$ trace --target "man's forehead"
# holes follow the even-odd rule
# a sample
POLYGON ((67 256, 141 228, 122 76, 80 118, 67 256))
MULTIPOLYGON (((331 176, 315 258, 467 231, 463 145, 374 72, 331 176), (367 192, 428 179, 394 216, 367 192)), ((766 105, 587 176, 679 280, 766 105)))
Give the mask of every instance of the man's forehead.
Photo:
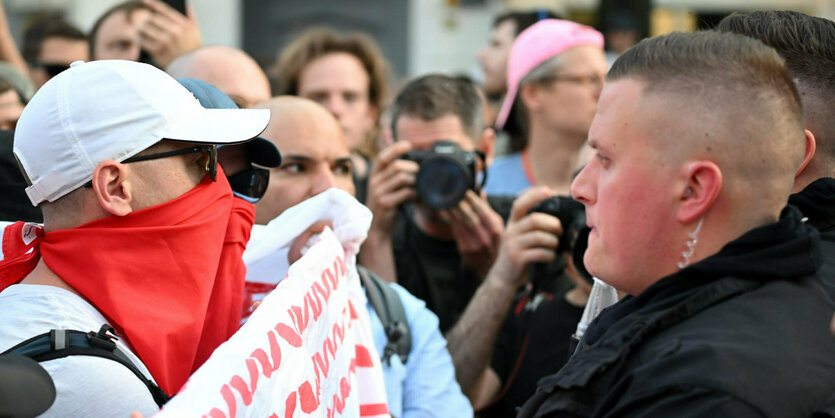
POLYGON ((401 114, 398 118, 396 126, 397 132, 396 136, 398 140, 404 140, 410 142, 416 149, 424 149, 429 147, 435 142, 439 140, 449 140, 458 143, 464 150, 473 150, 475 141, 468 136, 459 117, 453 114, 449 114, 430 120, 425 120, 421 118, 407 114, 401 114))
POLYGON ((343 89, 366 90, 370 87, 370 78, 360 60, 352 54, 340 52, 335 52, 318 57, 307 64, 302 71, 299 78, 299 91, 322 91, 343 89))

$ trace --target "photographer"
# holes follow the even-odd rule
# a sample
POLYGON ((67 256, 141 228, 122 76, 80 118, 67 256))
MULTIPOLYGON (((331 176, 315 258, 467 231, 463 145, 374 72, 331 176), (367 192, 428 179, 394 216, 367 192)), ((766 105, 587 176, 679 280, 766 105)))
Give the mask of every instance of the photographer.
MULTIPOLYGON (((418 193, 418 178, 421 165, 404 157, 411 150, 430 150, 440 140, 449 141, 457 145, 448 148, 454 152, 447 156, 459 163, 450 163, 467 173, 464 183, 477 184, 491 158, 494 133, 483 125, 483 103, 473 85, 465 81, 439 75, 428 75, 412 81, 399 93, 392 106, 392 135, 397 142, 381 151, 370 175, 367 205, 375 215, 368 237, 359 256, 359 262, 388 280, 395 280, 416 296, 426 301, 428 307, 439 316, 441 332, 448 331, 458 318, 492 264, 498 250, 502 219, 488 204, 484 194, 471 189, 464 192, 462 200, 451 208, 432 208, 424 201, 430 195, 418 193), (477 156, 476 149, 483 152, 484 158, 477 156)), ((413 153, 408 158, 429 161, 432 153, 413 153)))
POLYGON ((502 245, 496 261, 459 321, 447 337, 459 382, 481 417, 502 417, 515 415, 515 409, 534 393, 539 379, 557 371, 569 357, 570 339, 581 317, 591 289, 590 276, 579 274, 572 261, 573 248, 586 224, 583 205, 569 197, 553 196, 554 192, 546 187, 536 187, 522 194, 514 203, 507 226, 502 236, 502 245))

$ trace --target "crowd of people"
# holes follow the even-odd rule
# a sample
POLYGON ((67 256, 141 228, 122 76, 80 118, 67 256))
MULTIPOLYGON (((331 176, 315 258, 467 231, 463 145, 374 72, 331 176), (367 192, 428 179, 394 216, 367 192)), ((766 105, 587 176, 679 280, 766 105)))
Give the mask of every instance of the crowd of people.
MULTIPOLYGON (((602 32, 543 11, 508 13, 497 17, 480 58, 484 82, 446 73, 418 75, 392 93, 388 65, 375 41, 365 34, 315 28, 278 49, 274 65, 266 71, 241 48, 204 44, 191 8, 182 13, 157 0, 123 2, 104 13, 87 34, 55 17, 28 27, 20 47, 12 40, 4 14, 0 20, 0 221, 5 221, 0 256, 0 390, 15 393, 12 370, 37 340, 56 351, 78 330, 110 345, 109 354, 36 356, 54 386, 54 402, 0 407, 0 416, 122 416, 154 414, 246 319, 283 277, 251 277, 242 260, 253 225, 266 225, 290 208, 334 187, 353 195, 374 215, 356 260, 367 292, 373 283, 389 288, 404 318, 410 341, 401 353, 380 307, 367 303, 375 345, 381 356, 389 412, 393 417, 835 416, 835 106, 835 22, 795 11, 763 11, 730 14, 711 30, 656 36, 619 50, 613 63, 602 32), (602 306, 602 287, 619 296, 602 306)), ((317 223, 296 239, 305 244, 325 226, 317 223)), ((288 263, 302 256, 290 248, 288 263)))

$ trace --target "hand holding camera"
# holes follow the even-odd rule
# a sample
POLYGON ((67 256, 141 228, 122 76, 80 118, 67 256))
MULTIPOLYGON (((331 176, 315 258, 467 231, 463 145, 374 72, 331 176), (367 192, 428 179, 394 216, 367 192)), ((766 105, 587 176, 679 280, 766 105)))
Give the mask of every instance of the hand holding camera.
POLYGON ((507 225, 502 235, 502 244, 495 263, 489 273, 488 277, 510 287, 514 290, 523 284, 526 278, 525 270, 529 263, 547 263, 555 258, 555 252, 560 242, 559 236, 563 233, 563 226, 558 218, 546 213, 531 210, 544 200, 552 197, 553 192, 545 187, 536 187, 525 192, 517 198, 513 205, 507 225))

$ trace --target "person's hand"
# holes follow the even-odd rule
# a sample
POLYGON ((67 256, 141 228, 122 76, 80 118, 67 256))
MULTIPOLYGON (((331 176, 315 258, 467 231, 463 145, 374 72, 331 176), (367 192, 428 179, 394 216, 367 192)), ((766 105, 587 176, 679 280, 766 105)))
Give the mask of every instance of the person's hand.
POLYGON ((177 57, 201 46, 202 38, 191 5, 186 5, 186 16, 159 0, 143 0, 144 4, 150 8, 152 12, 151 16, 138 28, 141 48, 149 53, 157 66, 164 69, 177 57))
POLYGON ((456 243, 463 260, 467 265, 478 273, 483 279, 496 259, 501 243, 501 234, 503 227, 503 222, 501 216, 493 210, 487 202, 486 195, 482 190, 481 197, 471 190, 468 190, 464 198, 456 207, 441 212, 441 216, 450 223, 456 243))
POLYGON ((507 225, 502 235, 500 249, 495 263, 488 274, 488 278, 500 281, 504 284, 516 289, 524 283, 525 277, 524 273, 528 264, 534 262, 550 262, 555 256, 555 251, 559 242, 558 238, 562 231, 562 227, 559 220, 554 216, 538 212, 527 214, 539 202, 553 195, 552 191, 544 187, 537 187, 526 192, 519 196, 514 202, 507 225))
POLYGON ((415 184, 419 165, 415 162, 399 158, 412 148, 407 141, 399 141, 382 150, 376 160, 369 176, 366 205, 374 215, 369 233, 369 238, 373 236, 384 240, 390 239, 393 232, 397 209, 403 202, 416 199, 417 195, 415 184))
POLYGON ((326 226, 333 229, 333 225, 331 221, 317 221, 300 234, 293 242, 288 252, 288 263, 293 264, 303 256, 303 252, 312 245, 311 239, 323 232, 326 226))

